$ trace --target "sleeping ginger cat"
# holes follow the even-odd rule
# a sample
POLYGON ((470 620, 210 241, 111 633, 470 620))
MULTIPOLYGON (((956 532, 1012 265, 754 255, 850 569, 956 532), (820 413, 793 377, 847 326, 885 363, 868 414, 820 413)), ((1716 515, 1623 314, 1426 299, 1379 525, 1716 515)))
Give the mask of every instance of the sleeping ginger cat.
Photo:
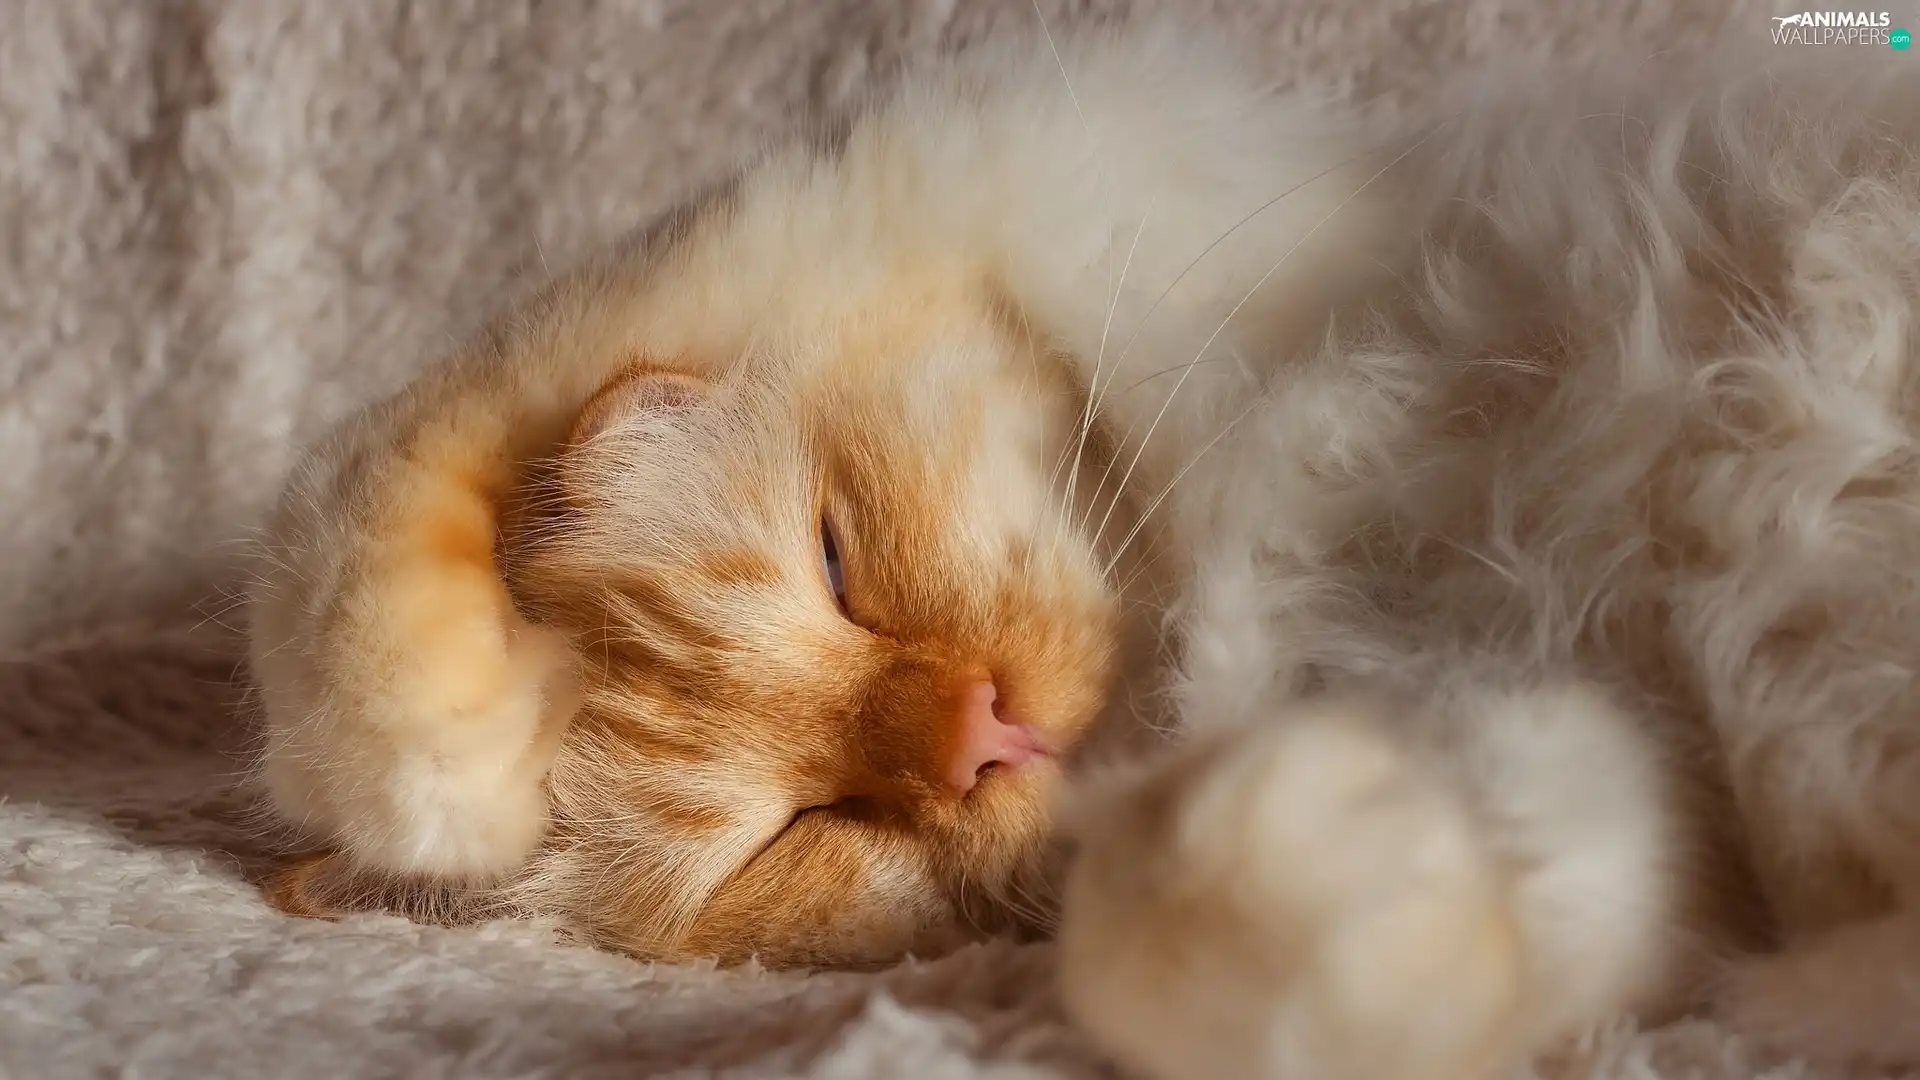
POLYGON ((1049 928, 1058 895, 1063 1000, 1113 1055, 1150 1076, 1485 1077, 1602 1018, 1706 1007, 1793 1052, 1898 1063, 1920 1050, 1920 790, 1920 67, 1856 50, 1845 73, 1800 64, 1512 73, 1388 123, 1266 91, 1216 47, 1147 28, 981 48, 920 76, 834 135, 769 154, 724 191, 555 282, 397 396, 354 418, 304 460, 273 529, 274 562, 253 596, 254 656, 269 732, 263 773, 278 811, 332 849, 277 880, 282 905, 317 913, 379 902, 429 918, 546 913, 597 944, 651 958, 872 964, 993 932, 1049 928), (1067 774, 1083 780, 1056 841, 1049 820, 1067 774))

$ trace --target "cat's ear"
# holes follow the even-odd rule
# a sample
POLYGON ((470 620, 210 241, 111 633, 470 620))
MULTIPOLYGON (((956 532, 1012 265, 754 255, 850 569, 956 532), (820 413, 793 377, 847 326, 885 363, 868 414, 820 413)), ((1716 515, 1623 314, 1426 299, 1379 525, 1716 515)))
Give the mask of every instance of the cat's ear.
MULTIPOLYGON (((616 482, 651 445, 674 443, 689 414, 712 396, 712 384, 694 376, 636 364, 604 384, 581 408, 538 490, 562 496, 554 506, 569 505, 578 508, 603 502, 609 482, 616 482)), ((504 531, 516 533, 545 512, 539 508, 543 497, 536 491, 533 500, 519 500, 509 508, 504 531)))
POLYGON ((570 440, 574 446, 582 445, 611 430, 629 423, 666 420, 705 401, 710 392, 709 384, 694 376, 645 367, 635 367, 627 370, 599 390, 584 406, 571 431, 570 440))

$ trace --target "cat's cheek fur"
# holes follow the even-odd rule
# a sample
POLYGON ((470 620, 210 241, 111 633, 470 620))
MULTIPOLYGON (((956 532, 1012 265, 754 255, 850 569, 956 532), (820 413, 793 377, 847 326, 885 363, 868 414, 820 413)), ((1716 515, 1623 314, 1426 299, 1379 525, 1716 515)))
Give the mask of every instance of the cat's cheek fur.
POLYGON ((1063 993, 1071 1013, 1130 1064, 1161 1080, 1225 1075, 1452 1080, 1519 1063, 1543 1042, 1631 1007, 1670 1005, 1701 971, 1670 956, 1677 908, 1663 883, 1668 844, 1650 759, 1606 700, 1579 687, 1551 687, 1403 710, 1377 699, 1293 706, 1258 723, 1200 739, 1087 815, 1083 853, 1069 879, 1061 938, 1063 993))

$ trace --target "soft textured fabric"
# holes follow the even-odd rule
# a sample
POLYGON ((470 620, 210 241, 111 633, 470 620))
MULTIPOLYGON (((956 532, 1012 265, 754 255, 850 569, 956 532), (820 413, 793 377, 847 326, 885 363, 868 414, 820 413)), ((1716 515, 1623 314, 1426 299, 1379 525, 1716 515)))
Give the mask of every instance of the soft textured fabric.
MULTIPOLYGON (((300 444, 343 411, 391 386, 533 277, 661 210, 809 112, 830 111, 915 57, 972 41, 997 25, 1038 25, 1032 0, 444 0, 402 5, 376 0, 4 0, 0 14, 0 660, 0 1077, 131 1076, 1101 1076, 1051 1004, 1049 948, 996 945, 879 974, 776 975, 651 966, 558 944, 538 925, 443 931, 380 918, 328 925, 279 917, 258 899, 260 856, 236 782, 246 751, 242 679, 228 611, 244 537, 300 444)), ((1364 96, 1412 94, 1436 74, 1510 51, 1582 52, 1621 40, 1663 50, 1709 49, 1717 34, 1765 35, 1770 6, 1738 0, 1226 0, 1167 3, 1234 25, 1269 56, 1276 81, 1327 77, 1364 96)), ((1799 1075, 1754 1057, 1709 1024, 1690 1023, 1652 1033, 1602 1032, 1546 1071, 1570 1077, 1799 1075)), ((1049 22, 1138 6, 1102 1, 1040 4, 1049 22)))

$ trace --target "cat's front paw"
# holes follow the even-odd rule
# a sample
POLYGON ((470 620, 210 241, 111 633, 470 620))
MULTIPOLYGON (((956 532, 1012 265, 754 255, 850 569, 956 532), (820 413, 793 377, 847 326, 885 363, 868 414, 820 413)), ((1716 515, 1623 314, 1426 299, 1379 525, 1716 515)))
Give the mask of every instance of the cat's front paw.
POLYGON ((1063 993, 1070 1012, 1117 1057, 1159 1080, 1225 1076, 1371 1080, 1453 1080, 1486 1075, 1518 1048, 1522 957, 1514 910, 1461 802, 1378 724, 1378 706, 1351 702, 1302 706, 1263 725, 1181 750, 1143 779, 1086 809, 1080 831, 1083 846, 1067 888, 1061 940, 1063 993))
POLYGON ((408 876, 458 880, 490 879, 517 868, 541 841, 550 820, 544 781, 577 703, 575 657, 563 634, 522 620, 504 602, 464 619, 451 619, 407 637, 407 648, 388 652, 341 644, 330 667, 342 673, 319 710, 274 731, 264 765, 264 777, 281 816, 322 836, 355 867, 408 876))

